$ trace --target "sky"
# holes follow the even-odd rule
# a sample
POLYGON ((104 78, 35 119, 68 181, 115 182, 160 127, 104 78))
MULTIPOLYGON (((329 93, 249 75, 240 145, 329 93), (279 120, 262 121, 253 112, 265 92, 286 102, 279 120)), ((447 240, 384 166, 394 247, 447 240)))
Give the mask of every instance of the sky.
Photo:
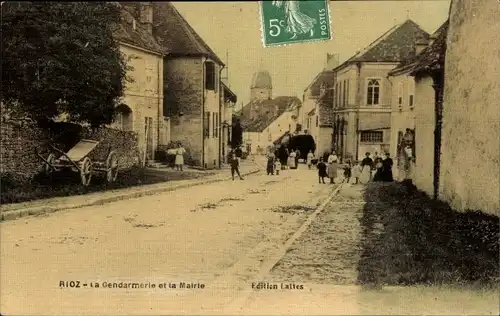
POLYGON ((423 30, 432 33, 445 21, 448 15, 450 0, 431 0, 409 1, 402 0, 384 1, 330 1, 331 23, 333 34, 332 40, 309 43, 299 43, 281 47, 263 47, 261 37, 259 3, 255 1, 223 2, 173 2, 176 8, 218 56, 228 67, 228 80, 230 88, 238 97, 238 107, 248 103, 250 95, 250 87, 252 76, 256 71, 267 70, 271 74, 273 83, 273 96, 285 95, 302 97, 304 91, 318 73, 324 69, 326 61, 326 53, 337 53, 341 63, 376 39, 392 27, 403 22, 409 18, 419 24, 423 30))

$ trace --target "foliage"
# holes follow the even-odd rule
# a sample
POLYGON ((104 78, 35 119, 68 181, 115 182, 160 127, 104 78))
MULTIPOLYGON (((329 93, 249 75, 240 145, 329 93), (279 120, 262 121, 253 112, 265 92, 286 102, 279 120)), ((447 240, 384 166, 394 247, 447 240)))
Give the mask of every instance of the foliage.
POLYGON ((63 114, 68 115, 71 121, 82 123, 89 123, 94 127, 112 122, 115 106, 123 92, 126 80, 127 64, 113 37, 113 28, 120 20, 120 8, 112 3, 98 2, 7 2, 2 4, 2 76, 3 86, 2 101, 14 112, 20 112, 37 121, 55 118, 63 114))
POLYGON ((233 115, 232 120, 232 127, 231 146, 232 148, 236 148, 241 146, 243 142, 243 130, 240 119, 237 116, 233 115))

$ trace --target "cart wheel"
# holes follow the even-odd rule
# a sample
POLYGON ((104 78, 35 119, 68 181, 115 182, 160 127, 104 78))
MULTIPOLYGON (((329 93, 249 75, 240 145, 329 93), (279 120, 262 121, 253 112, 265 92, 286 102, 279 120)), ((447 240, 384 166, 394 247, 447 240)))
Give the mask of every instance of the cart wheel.
POLYGON ((106 175, 106 179, 108 183, 112 183, 113 182, 117 179, 118 171, 118 157, 116 153, 117 152, 111 151, 113 152, 110 152, 106 161, 106 168, 107 170, 106 175))
POLYGON ((87 186, 90 184, 91 177, 92 173, 91 174, 92 167, 92 163, 90 159, 91 158, 85 157, 83 161, 81 162, 80 167, 80 173, 82 185, 86 187, 87 186))
POLYGON ((52 166, 55 160, 56 159, 54 154, 52 153, 50 153, 47 158, 47 162, 43 164, 43 172, 47 175, 48 175, 54 171, 53 167, 52 166))

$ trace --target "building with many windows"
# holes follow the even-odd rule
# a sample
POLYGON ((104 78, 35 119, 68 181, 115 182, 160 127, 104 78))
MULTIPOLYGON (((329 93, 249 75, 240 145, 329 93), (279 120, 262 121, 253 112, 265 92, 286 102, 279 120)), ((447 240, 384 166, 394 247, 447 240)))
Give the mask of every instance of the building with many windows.
POLYGON ((390 152, 391 132, 391 105, 393 84, 388 77, 388 73, 403 61, 415 55, 415 43, 419 37, 427 39, 429 35, 411 20, 407 21, 390 29, 367 47, 333 69, 335 79, 333 105, 333 139, 334 147, 341 156, 345 158, 363 159, 365 152, 390 152))

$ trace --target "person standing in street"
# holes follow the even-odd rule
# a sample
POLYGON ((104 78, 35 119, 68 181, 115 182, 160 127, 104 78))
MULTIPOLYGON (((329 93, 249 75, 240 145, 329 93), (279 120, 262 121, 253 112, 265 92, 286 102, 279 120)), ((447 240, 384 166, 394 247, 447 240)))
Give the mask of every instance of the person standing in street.
POLYGON ((267 156, 267 175, 274 175, 275 155, 271 152, 269 152, 267 156))
POLYGON ((297 169, 296 160, 296 155, 295 151, 291 151, 290 155, 288 157, 288 163, 287 163, 290 169, 297 169))
POLYGON ((356 161, 352 169, 352 183, 357 185, 361 176, 362 170, 361 162, 357 161, 356 161))
POLYGON ((306 164, 307 162, 308 169, 311 169, 312 163, 313 158, 314 160, 314 155, 312 151, 311 149, 307 155, 306 164))
POLYGON ((236 155, 237 154, 233 153, 231 159, 231 170, 232 180, 234 180, 235 173, 237 174, 241 181, 243 178, 240 173, 239 169, 239 165, 240 161, 236 155))
POLYGON ((179 141, 176 151, 175 162, 175 166, 178 171, 183 171, 184 157, 184 155, 186 151, 182 146, 180 142, 179 141))
POLYGON ((321 183, 325 184, 324 178, 327 177, 328 177, 327 170, 327 166, 324 161, 322 157, 321 157, 317 165, 318 173, 318 179, 319 183, 321 183))
POLYGON ((335 179, 337 175, 338 161, 338 156, 337 156, 335 151, 332 151, 328 158, 328 176, 330 179, 330 183, 333 184, 335 179))
POLYGON ((370 181, 371 177, 371 170, 373 165, 373 161, 370 157, 370 153, 368 152, 367 152, 364 159, 363 159, 361 163, 362 169, 361 175, 359 179, 359 183, 366 184, 370 181))
POLYGON ((279 175, 281 168, 281 163, 279 159, 275 159, 275 167, 276 175, 279 175))
POLYGON ((382 155, 381 181, 386 182, 390 182, 394 181, 393 176, 392 169, 393 165, 393 161, 390 157, 389 153, 386 153, 382 155))

